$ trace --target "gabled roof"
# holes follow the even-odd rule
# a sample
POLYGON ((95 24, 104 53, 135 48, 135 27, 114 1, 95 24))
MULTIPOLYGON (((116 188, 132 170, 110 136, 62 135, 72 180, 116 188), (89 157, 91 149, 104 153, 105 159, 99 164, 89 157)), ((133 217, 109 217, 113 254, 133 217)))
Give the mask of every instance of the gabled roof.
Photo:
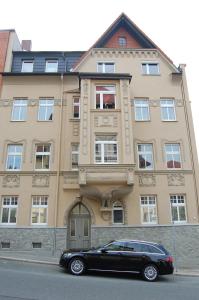
POLYGON ((89 49, 80 59, 74 68, 74 71, 79 65, 86 57, 89 53, 91 49, 96 48, 106 48, 106 46, 108 42, 117 32, 120 28, 124 28, 133 39, 138 42, 141 46, 140 48, 149 49, 157 49, 169 62, 169 63, 173 64, 172 60, 147 36, 134 22, 132 22, 130 18, 124 13, 122 13, 110 26, 102 35, 89 49))

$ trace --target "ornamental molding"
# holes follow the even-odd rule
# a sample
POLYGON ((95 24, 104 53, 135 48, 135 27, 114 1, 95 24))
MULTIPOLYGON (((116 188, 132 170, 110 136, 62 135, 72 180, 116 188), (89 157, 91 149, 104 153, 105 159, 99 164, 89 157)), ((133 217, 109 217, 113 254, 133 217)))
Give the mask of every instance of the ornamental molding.
POLYGON ((153 49, 154 50, 144 49, 140 50, 136 49, 137 50, 129 49, 122 49, 104 48, 96 48, 91 51, 91 56, 99 58, 105 58, 124 57, 136 57, 145 59, 149 58, 151 59, 159 57, 159 53, 158 51, 153 49))
POLYGON ((155 186, 156 184, 156 179, 155 175, 151 174, 141 174, 143 175, 139 175, 139 185, 142 186, 155 186))
POLYGON ((79 123, 76 122, 76 124, 74 121, 73 126, 73 136, 79 136, 79 134, 80 128, 79 123))
POLYGON ((94 121, 95 127, 117 127, 118 125, 118 117, 113 115, 99 115, 101 116, 96 116, 94 117, 94 121))
POLYGON ((184 175, 180 173, 180 174, 175 173, 173 174, 168 174, 167 176, 168 186, 185 186, 185 179, 184 175))
POLYGON ((33 175, 32 178, 32 187, 49 187, 50 181, 50 176, 48 175, 43 174, 39 175, 33 175))
POLYGON ((20 176, 18 175, 12 174, 8 174, 10 175, 6 175, 3 177, 2 186, 8 188, 12 188, 19 187, 20 185, 20 176))

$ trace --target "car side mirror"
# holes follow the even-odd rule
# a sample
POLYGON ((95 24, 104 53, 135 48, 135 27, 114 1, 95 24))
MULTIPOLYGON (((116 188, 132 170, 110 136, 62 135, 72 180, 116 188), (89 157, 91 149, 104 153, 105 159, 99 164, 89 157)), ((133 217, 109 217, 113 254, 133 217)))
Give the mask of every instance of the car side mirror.
POLYGON ((104 248, 102 248, 101 251, 101 253, 107 253, 107 250, 104 248))

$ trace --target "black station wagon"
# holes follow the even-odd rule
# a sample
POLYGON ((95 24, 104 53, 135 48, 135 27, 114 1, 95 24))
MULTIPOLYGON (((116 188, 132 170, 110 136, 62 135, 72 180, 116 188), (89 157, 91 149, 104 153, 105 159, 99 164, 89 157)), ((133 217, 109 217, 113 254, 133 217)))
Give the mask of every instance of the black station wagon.
POLYGON ((116 240, 95 249, 78 251, 66 250, 61 255, 59 264, 67 269, 71 273, 75 275, 80 275, 84 273, 88 270, 99 271, 116 272, 137 273, 142 275, 145 280, 150 281, 156 281, 159 275, 163 275, 172 274, 174 269, 173 264, 173 258, 165 248, 161 245, 156 243, 143 241, 131 240, 116 240))

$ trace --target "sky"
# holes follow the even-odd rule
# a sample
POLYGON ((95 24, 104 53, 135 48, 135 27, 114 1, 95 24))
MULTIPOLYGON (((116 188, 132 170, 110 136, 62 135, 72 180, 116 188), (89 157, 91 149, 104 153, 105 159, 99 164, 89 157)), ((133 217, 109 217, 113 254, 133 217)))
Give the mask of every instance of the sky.
POLYGON ((66 51, 75 50, 87 50, 103 33, 119 15, 123 12, 150 38, 171 58, 177 67, 180 63, 186 63, 186 71, 189 93, 192 109, 196 140, 199 153, 199 102, 197 88, 199 85, 199 75, 198 77, 199 63, 198 57, 199 49, 199 21, 197 0, 97 0, 58 0, 54 1, 50 0, 0 0, 0 29, 15 29, 20 40, 27 39, 32 39, 32 50, 62 50, 66 51))

